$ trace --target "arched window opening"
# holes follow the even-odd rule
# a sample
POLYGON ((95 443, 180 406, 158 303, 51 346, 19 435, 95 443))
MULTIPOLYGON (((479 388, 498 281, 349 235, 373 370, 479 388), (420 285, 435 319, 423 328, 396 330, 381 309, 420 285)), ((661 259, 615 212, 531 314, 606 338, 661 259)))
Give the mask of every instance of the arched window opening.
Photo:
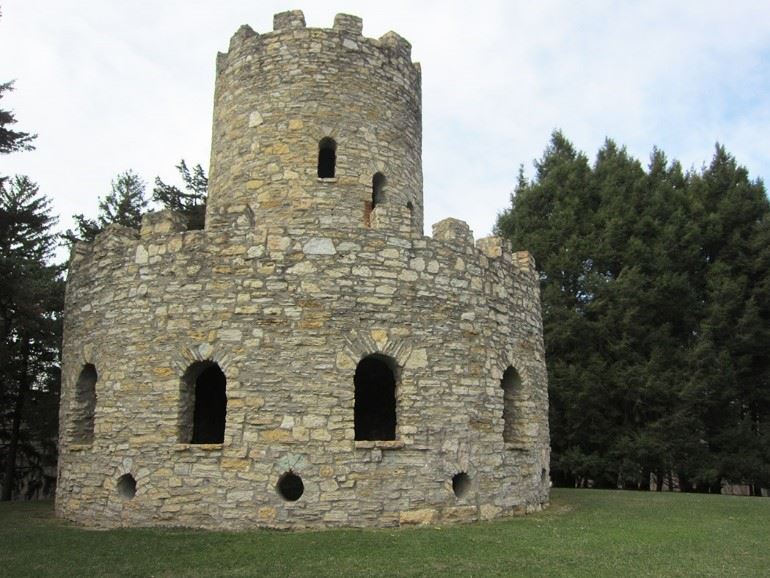
POLYGON ((515 441, 516 433, 516 426, 515 422, 516 416, 516 396, 518 395, 521 385, 521 380, 519 375, 514 367, 510 366, 504 372, 501 382, 501 386, 503 390, 503 420, 504 424, 503 435, 503 441, 506 443, 511 443, 515 441))
POLYGON ((319 143, 318 166, 318 178, 335 178, 336 154, 336 143, 331 137, 324 137, 319 143))
POLYGON ((125 500, 130 500, 134 498, 136 494, 136 481, 131 474, 124 474, 118 479, 116 487, 117 487, 117 491, 120 497, 125 500))
POLYGON ((378 172, 374 174, 372 181, 372 209, 381 204, 385 204, 385 194, 386 178, 382 173, 378 172))
POLYGON ((355 391, 354 420, 355 440, 395 440, 396 426, 396 403, 395 392, 396 384, 395 361, 385 356, 375 354, 363 358, 358 364, 354 377, 355 391))
POLYGON ((75 389, 73 415, 73 442, 85 444, 93 442, 94 434, 94 423, 96 404, 96 395, 95 386, 98 379, 98 375, 95 366, 90 363, 86 363, 82 368, 75 385, 75 389))
POLYGON ((471 485, 471 480, 467 473, 461 472, 454 475, 452 479, 452 488, 454 493, 457 498, 461 498, 465 496, 470 489, 471 485))
POLYGON ((226 378, 218 364, 208 361, 194 363, 187 371, 182 381, 181 411, 180 422, 180 441, 184 443, 200 444, 223 443, 226 419, 226 378))

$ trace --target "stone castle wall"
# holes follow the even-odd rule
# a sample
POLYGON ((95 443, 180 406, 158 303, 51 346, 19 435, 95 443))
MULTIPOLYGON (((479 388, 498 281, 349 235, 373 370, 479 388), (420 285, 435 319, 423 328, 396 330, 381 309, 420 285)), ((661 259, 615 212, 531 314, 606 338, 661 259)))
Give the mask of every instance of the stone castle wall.
MULTIPOLYGON (((111 225, 91 244, 78 244, 72 254, 66 300, 57 514, 90 525, 181 525, 207 528, 373 526, 479 520, 539 509, 548 501, 549 444, 547 390, 537 274, 532 259, 494 236, 475 242, 465 222, 449 218, 433 226, 433 237, 422 236, 422 195, 419 153, 419 70, 408 61, 408 45, 391 33, 378 41, 360 37, 360 19, 338 15, 333 31, 306 30, 298 12, 276 15, 276 32, 260 36, 241 29, 233 39, 229 56, 220 55, 212 150, 212 189, 205 230, 185 231, 181 217, 166 211, 146 215, 141 232, 111 225), (407 71, 406 93, 374 112, 362 103, 362 119, 405 118, 416 105, 418 124, 408 126, 404 141, 384 137, 390 129, 374 130, 371 145, 352 146, 366 133, 340 120, 337 133, 321 124, 284 150, 281 134, 294 134, 286 115, 293 100, 260 85, 280 102, 244 96, 245 108, 233 103, 233 81, 222 78, 243 43, 260 43, 235 59, 244 63, 265 53, 290 54, 289 48, 299 41, 305 50, 350 51, 351 43, 373 53, 378 66, 407 71), (354 419, 356 370, 360 362, 373 354, 391 363, 395 379, 396 429, 394 439, 357 439, 354 419), (190 370, 202 362, 218 365, 226 377, 226 421, 222 443, 190 444, 190 370), (330 135, 338 142, 336 182, 315 176, 318 140, 330 135), (293 502, 276 489, 287 472, 300 477, 305 491, 293 502), (371 170, 387 175, 388 192, 372 210, 371 170), (249 127, 248 117, 257 108, 263 123, 249 127), (334 37, 339 47, 323 46, 334 37)), ((303 128, 313 125, 310 101, 299 106, 303 128)))

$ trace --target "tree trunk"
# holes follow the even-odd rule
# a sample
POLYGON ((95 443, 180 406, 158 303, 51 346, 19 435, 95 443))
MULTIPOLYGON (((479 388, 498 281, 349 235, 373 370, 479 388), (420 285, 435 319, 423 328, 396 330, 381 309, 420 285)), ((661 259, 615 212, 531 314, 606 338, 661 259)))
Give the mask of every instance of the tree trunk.
POLYGON ((29 343, 25 340, 22 350, 22 364, 19 376, 19 388, 14 410, 11 435, 8 452, 6 458, 4 482, 0 501, 10 501, 12 497, 16 472, 16 461, 18 450, 19 435, 23 409, 25 399, 29 390, 28 364, 29 360, 29 343))

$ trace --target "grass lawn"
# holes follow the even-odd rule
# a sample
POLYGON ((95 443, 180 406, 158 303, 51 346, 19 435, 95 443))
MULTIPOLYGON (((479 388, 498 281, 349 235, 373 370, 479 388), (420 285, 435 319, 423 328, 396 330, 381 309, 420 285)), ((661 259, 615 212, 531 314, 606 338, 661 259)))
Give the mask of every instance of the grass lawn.
POLYGON ((770 499, 687 494, 555 489, 552 493, 552 506, 542 514, 463 526, 382 530, 338 530, 293 533, 269 531, 219 532, 173 529, 126 529, 107 531, 84 530, 54 518, 52 503, 0 503, 0 575, 5 576, 356 576, 487 576, 502 575, 525 576, 770 576, 770 499))

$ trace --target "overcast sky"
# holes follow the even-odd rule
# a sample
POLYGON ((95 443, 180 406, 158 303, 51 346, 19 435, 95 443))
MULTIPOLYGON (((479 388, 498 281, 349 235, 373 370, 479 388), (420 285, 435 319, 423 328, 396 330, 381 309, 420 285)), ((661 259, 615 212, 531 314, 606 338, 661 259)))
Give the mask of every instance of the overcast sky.
POLYGON ((309 27, 331 27, 336 12, 362 16, 365 36, 378 37, 392 29, 412 43, 414 60, 421 62, 423 74, 423 149, 426 232, 435 221, 451 216, 468 221, 477 238, 490 233, 497 213, 508 205, 519 164, 532 176, 532 161, 540 157, 556 127, 592 159, 607 136, 646 162, 654 145, 689 167, 699 168, 710 160, 715 142, 723 143, 755 177, 770 177, 770 2, 764 1, 494 1, 337 1, 175 0, 164 1, 72 0, 0 0, 0 82, 15 79, 15 91, 0 101, 0 107, 15 111, 18 129, 38 133, 37 151, 0 156, 0 174, 28 174, 54 201, 63 228, 70 227, 73 212, 95 216, 97 197, 108 193, 113 176, 131 167, 147 181, 149 194, 156 175, 171 183, 178 180, 174 167, 181 158, 208 167, 216 51, 226 51, 230 36, 245 22, 258 32, 271 31, 274 12, 302 8, 309 27))

